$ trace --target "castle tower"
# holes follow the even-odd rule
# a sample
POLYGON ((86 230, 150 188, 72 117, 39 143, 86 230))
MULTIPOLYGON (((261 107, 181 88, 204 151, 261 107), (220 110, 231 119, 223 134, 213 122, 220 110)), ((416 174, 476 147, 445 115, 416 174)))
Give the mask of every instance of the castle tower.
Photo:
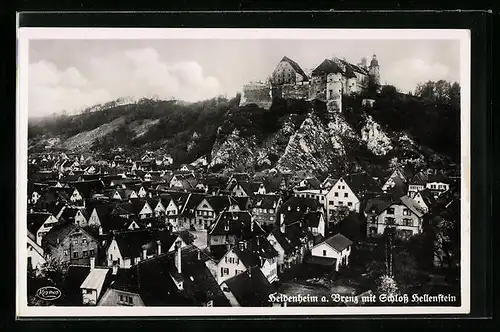
POLYGON ((329 73, 327 76, 326 94, 327 108, 328 112, 332 113, 333 112, 338 112, 342 111, 342 97, 343 89, 341 77, 341 73, 329 73))
POLYGON ((375 83, 380 86, 380 77, 379 64, 375 53, 373 55, 369 68, 369 73, 370 77, 372 77, 375 83))

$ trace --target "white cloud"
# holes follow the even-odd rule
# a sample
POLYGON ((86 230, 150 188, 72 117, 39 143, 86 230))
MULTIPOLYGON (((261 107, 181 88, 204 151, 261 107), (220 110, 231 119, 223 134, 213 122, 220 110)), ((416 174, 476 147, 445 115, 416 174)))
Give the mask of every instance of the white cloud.
POLYGON ((396 62, 383 70, 381 69, 381 82, 394 85, 403 92, 414 91, 417 84, 431 80, 436 81, 441 79, 450 80, 450 71, 448 66, 440 63, 428 63, 421 59, 417 58, 407 58, 396 62))
POLYGON ((220 85, 217 79, 205 76, 203 69, 197 62, 166 63, 154 48, 143 49, 132 49, 125 52, 111 54, 105 57, 93 57, 88 59, 88 68, 59 68, 53 63, 46 61, 41 61, 30 64, 29 73, 29 116, 36 116, 45 115, 64 110, 71 111, 116 99, 120 97, 130 97, 134 98, 149 97, 169 98, 173 97, 189 101, 196 101, 212 97, 220 93, 220 85))

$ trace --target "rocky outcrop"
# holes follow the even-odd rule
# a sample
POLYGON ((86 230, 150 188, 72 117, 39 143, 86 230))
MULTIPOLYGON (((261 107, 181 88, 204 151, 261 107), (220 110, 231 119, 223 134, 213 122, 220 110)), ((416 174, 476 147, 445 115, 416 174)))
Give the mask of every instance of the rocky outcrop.
POLYGON ((322 124, 320 120, 315 114, 311 113, 303 122, 297 132, 292 135, 287 146, 283 154, 276 164, 276 168, 280 171, 309 169, 321 172, 326 172, 339 157, 338 149, 335 149, 328 129, 322 124))
POLYGON ((372 117, 368 115, 366 118, 366 122, 361 130, 361 139, 366 143, 369 150, 373 153, 378 156, 382 156, 386 154, 393 149, 391 142, 391 140, 385 132, 381 128, 379 124, 374 121, 372 117))
POLYGON ((219 165, 223 165, 228 169, 242 168, 246 170, 250 170, 254 168, 256 163, 256 155, 255 151, 256 149, 255 138, 240 138, 238 130, 234 130, 231 134, 224 139, 216 140, 213 146, 211 154, 211 162, 208 167, 213 167, 219 165))

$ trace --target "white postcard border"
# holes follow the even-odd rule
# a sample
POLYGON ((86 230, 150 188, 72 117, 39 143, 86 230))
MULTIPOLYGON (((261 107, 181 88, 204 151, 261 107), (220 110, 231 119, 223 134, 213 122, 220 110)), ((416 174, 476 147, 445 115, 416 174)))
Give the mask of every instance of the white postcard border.
POLYGON ((39 317, 96 317, 115 316, 119 317, 142 316, 280 316, 305 315, 309 316, 340 315, 359 315, 466 314, 470 312, 470 79, 470 30, 434 29, 227 29, 129 28, 18 28, 17 72, 16 153, 17 170, 16 175, 16 250, 16 282, 16 314, 18 318, 39 317), (209 39, 361 39, 365 40, 372 39, 460 39, 461 125, 461 261, 460 265, 461 295, 461 307, 440 306, 436 307, 268 307, 263 308, 211 307, 82 307, 33 307, 27 305, 27 267, 25 262, 27 230, 26 226, 27 196, 27 145, 29 40, 42 39, 209 39))

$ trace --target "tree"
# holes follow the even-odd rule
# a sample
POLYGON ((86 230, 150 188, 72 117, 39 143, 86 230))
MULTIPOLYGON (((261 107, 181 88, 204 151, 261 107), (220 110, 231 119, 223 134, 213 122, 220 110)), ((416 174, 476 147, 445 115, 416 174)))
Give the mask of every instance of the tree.
POLYGON ((374 98, 380 90, 381 86, 380 85, 375 79, 373 76, 369 75, 367 85, 367 97, 370 98, 374 98))
POLYGON ((343 220, 348 216, 350 212, 347 206, 341 206, 336 209, 333 210, 329 220, 329 223, 335 225, 339 223, 339 222, 343 220))
POLYGON ((384 85, 381 89, 381 95, 387 97, 394 98, 397 93, 398 92, 396 87, 392 85, 384 85))
POLYGON ((377 292, 379 294, 384 294, 388 296, 395 296, 399 294, 399 289, 394 277, 387 275, 383 275, 378 279, 377 292))
POLYGON ((429 80, 428 82, 418 84, 415 90, 415 95, 423 98, 427 98, 431 100, 435 100, 435 95, 436 97, 435 91, 436 89, 435 82, 429 80))
POLYGON ((444 80, 440 80, 435 83, 434 87, 435 91, 434 92, 436 101, 444 103, 449 103, 450 99, 450 94, 451 86, 450 82, 448 82, 444 80))
POLYGON ((460 104, 460 86, 458 82, 453 82, 455 83, 451 84, 449 93, 450 103, 453 107, 459 108, 460 104))

